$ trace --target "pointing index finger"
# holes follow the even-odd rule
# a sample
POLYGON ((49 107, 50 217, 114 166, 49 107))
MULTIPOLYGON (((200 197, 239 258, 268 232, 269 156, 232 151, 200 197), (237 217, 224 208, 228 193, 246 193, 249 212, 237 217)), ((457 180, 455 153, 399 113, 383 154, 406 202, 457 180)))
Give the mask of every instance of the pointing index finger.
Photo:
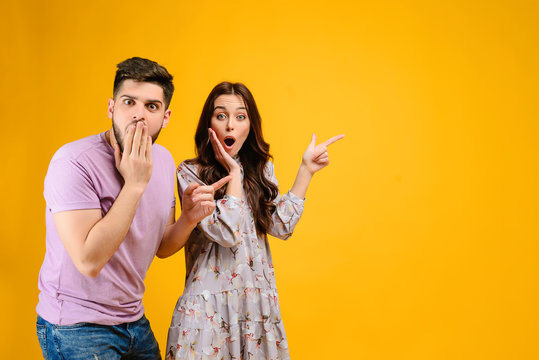
POLYGON ((232 179, 232 176, 229 175, 225 177, 216 182, 211 185, 214 189, 216 191, 219 189, 232 179))
POLYGON ((340 134, 340 135, 335 136, 327 140, 320 145, 328 146, 333 143, 343 138, 344 138, 345 135, 344 134, 340 134))

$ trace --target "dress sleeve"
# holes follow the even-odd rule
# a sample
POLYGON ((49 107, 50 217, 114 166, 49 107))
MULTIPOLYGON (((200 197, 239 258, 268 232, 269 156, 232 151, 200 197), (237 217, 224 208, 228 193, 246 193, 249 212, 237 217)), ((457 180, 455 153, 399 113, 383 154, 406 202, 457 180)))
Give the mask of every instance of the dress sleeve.
MULTIPOLYGON (((274 201, 273 201, 276 207, 272 215, 272 224, 268 231, 269 234, 275 237, 285 240, 291 236, 303 212, 305 201, 289 191, 283 195, 278 194, 274 201)), ((278 187, 278 182, 274 172, 273 162, 268 162, 266 169, 266 177, 278 187)))
MULTIPOLYGON (((234 196, 226 195, 221 199, 216 200, 216 207, 213 213, 206 217, 196 226, 204 233, 206 237, 224 247, 231 247, 240 243, 247 227, 245 212, 247 208, 246 202, 234 196)), ((177 172, 179 195, 181 200, 184 191, 191 182, 195 182, 204 185, 198 176, 198 168, 184 162, 178 166, 177 172)))

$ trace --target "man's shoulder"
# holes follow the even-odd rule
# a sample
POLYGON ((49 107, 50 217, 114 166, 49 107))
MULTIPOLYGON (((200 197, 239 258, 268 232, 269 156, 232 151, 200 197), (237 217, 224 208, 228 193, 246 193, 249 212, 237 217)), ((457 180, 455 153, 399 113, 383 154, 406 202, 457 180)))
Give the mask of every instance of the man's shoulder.
POLYGON ((96 134, 87 137, 70 142, 60 147, 53 156, 51 162, 61 160, 75 160, 79 159, 83 155, 88 155, 103 147, 103 140, 102 138, 103 134, 96 134))
POLYGON ((154 153, 163 154, 169 156, 171 156, 169 150, 162 145, 155 143, 152 146, 152 152, 154 153))
POLYGON ((169 150, 160 144, 154 143, 152 146, 152 157, 154 160, 159 159, 160 163, 166 164, 167 170, 169 166, 170 167, 175 168, 175 162, 169 150))

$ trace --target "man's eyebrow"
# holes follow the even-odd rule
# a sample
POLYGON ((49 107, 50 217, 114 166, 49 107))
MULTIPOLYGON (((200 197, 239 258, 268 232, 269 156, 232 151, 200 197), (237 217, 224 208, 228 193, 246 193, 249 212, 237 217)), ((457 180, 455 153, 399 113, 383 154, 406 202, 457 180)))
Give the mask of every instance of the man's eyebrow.
MULTIPOLYGON (((125 97, 131 99, 137 100, 139 99, 135 96, 130 95, 126 94, 122 95, 121 94, 120 98, 125 97)), ((162 105, 162 101, 157 99, 149 99, 144 101, 147 103, 149 102, 152 103, 161 103, 162 105)))

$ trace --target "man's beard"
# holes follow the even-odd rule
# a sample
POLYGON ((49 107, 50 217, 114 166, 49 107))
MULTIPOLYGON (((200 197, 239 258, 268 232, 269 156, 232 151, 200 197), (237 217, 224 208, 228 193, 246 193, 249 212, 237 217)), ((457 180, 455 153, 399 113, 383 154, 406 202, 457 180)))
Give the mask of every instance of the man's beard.
MULTIPOLYGON (((123 153, 124 149, 124 139, 122 133, 118 128, 114 122, 113 118, 112 120, 112 124, 114 135, 122 153, 123 153)), ((152 136, 152 144, 155 143, 162 128, 163 127, 160 127, 156 134, 152 136)), ((137 121, 133 121, 132 124, 127 125, 129 126, 134 125, 135 127, 137 121)))

